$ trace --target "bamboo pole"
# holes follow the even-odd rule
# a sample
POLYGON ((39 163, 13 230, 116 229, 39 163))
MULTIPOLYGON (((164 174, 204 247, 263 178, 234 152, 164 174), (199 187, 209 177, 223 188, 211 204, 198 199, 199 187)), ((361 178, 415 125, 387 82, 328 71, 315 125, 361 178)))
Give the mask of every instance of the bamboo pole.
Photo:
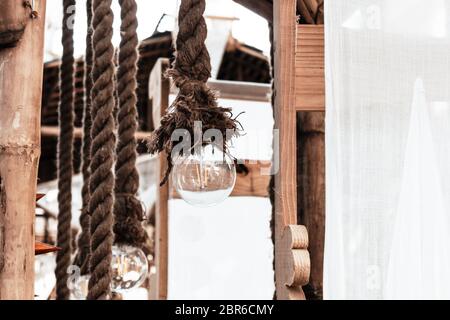
MULTIPOLYGON (((34 223, 36 192, 37 170, 40 153, 40 115, 43 68, 44 25, 46 4, 46 0, 34 0, 34 10, 38 12, 38 17, 29 20, 22 37, 16 47, 0 50, 0 193, 0 299, 34 299, 34 223)), ((17 3, 22 6, 22 1, 17 3)))
POLYGON ((0 1, 0 48, 6 47, 10 47, 15 46, 20 39, 23 35, 25 28, 30 16, 31 12, 30 8, 28 8, 23 0, 12 0, 8 1, 0 1))

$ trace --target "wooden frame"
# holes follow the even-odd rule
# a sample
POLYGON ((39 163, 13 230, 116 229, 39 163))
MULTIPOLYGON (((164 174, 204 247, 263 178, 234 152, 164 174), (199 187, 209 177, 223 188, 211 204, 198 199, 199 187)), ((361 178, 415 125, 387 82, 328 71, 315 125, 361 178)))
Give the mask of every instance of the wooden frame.
MULTIPOLYGON (((297 161, 296 128, 296 111, 325 111, 324 46, 323 26, 313 25, 297 25, 296 20, 296 8, 297 4, 295 0, 274 0, 274 11, 275 79, 276 96, 275 103, 275 128, 279 130, 280 169, 275 178, 275 265, 277 299, 305 299, 301 286, 308 284, 310 272, 310 260, 308 250, 308 236, 306 228, 297 225, 297 180, 296 165, 297 161)), ((247 85, 242 83, 212 80, 209 85, 220 92, 222 98, 236 98, 260 101, 268 101, 271 91, 269 86, 247 85)), ((165 288, 165 294, 159 295, 159 299, 167 299, 167 237, 167 206, 160 206, 156 214, 160 216, 160 224, 156 226, 157 233, 163 237, 156 236, 160 251, 164 250, 163 256, 156 259, 160 269, 156 277, 160 287, 165 288)), ((261 187, 257 189, 249 189, 255 176, 237 181, 237 189, 233 196, 245 195, 268 196, 261 187)), ((168 63, 160 59, 152 74, 150 82, 151 88, 158 87, 158 81, 151 80, 161 76, 161 63, 167 67, 168 63)), ((164 188, 160 192, 157 203, 168 202, 169 196, 176 198, 177 194, 164 188)), ((157 108, 165 106, 158 102, 154 105, 153 114, 155 124, 159 123, 162 110, 157 108)), ((165 156, 160 159, 160 171, 165 165, 165 156)), ((169 85, 172 94, 176 93, 174 87, 169 85)), ((267 183, 264 179, 261 186, 267 183)))
MULTIPOLYGON (((169 182, 158 188, 158 193, 156 198, 155 209, 155 261, 156 273, 150 280, 151 288, 150 297, 156 300, 166 300, 168 293, 168 218, 169 182)), ((150 75, 149 84, 149 97, 152 107, 154 126, 155 130, 159 127, 161 119, 169 105, 170 81, 163 75, 169 66, 169 60, 160 58, 156 63, 150 75)), ((157 185, 163 179, 167 164, 166 153, 161 153, 157 162, 155 170, 158 181, 154 181, 157 185)))
MULTIPOLYGON (((155 258, 156 274, 152 275, 150 282, 152 289, 150 295, 151 299, 163 300, 167 299, 168 283, 168 245, 169 241, 168 234, 168 200, 180 197, 171 187, 170 179, 169 183, 159 188, 156 199, 155 222, 155 258)), ((169 101, 169 95, 177 93, 176 89, 164 75, 165 70, 169 67, 169 60, 165 58, 159 58, 156 63, 151 73, 149 83, 149 97, 152 107, 154 127, 159 128, 161 118, 168 107, 169 101)), ((248 174, 238 174, 235 186, 231 196, 269 197, 268 187, 270 182, 270 176, 261 174, 261 169, 268 171, 271 165, 270 161, 243 160, 243 162, 248 170, 248 174)), ((208 85, 218 92, 218 96, 223 99, 233 99, 270 102, 271 86, 267 84, 263 84, 210 80, 208 85)), ((163 177, 167 163, 166 154, 160 154, 155 170, 157 170, 158 184, 163 177)))

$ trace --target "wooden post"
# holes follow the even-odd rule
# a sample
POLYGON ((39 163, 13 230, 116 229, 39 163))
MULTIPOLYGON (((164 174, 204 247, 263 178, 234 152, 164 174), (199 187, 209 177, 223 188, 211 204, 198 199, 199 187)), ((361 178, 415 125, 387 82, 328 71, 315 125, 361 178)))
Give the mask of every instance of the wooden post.
MULTIPOLYGON (((163 178, 167 165, 166 154, 160 153, 155 169, 158 180, 156 182, 158 190, 156 201, 155 209, 155 261, 156 273, 150 283, 152 293, 151 298, 158 300, 167 300, 168 274, 168 211, 169 189, 169 182, 159 188, 159 183, 163 178)), ((160 125, 160 121, 165 112, 168 107, 170 90, 170 81, 164 77, 164 72, 169 66, 169 60, 165 58, 160 58, 157 61, 151 73, 149 83, 149 98, 151 102, 155 131, 160 125)))
MULTIPOLYGON (((305 292, 308 299, 323 299, 323 270, 325 227, 325 114, 325 85, 324 62, 324 25, 298 25, 297 30, 296 59, 296 108, 298 112, 297 119, 297 140, 298 146, 297 150, 298 172, 297 180, 298 188, 298 221, 306 226, 309 233, 309 251, 311 258, 311 276, 305 292)), ((323 12, 318 11, 316 23, 323 22, 323 12)), ((315 10, 320 9, 316 5, 315 10)))
POLYGON ((325 135, 324 112, 298 112, 297 121, 299 127, 297 131, 298 151, 298 198, 299 210, 298 219, 300 223, 305 225, 309 234, 309 251, 311 258, 311 278, 305 290, 308 299, 322 299, 323 295, 323 266, 324 250, 325 228, 325 135))
POLYGON ((301 279, 309 278, 309 269, 301 266, 309 266, 307 251, 304 245, 300 248, 296 248, 293 243, 282 239, 305 238, 305 229, 296 227, 297 219, 296 141, 295 77, 296 11, 296 0, 275 0, 273 11, 274 35, 275 99, 275 129, 279 130, 279 170, 275 177, 275 265, 276 293, 278 299, 304 299, 304 294, 301 286, 307 283, 291 282, 285 280, 299 275, 291 273, 295 271, 303 273, 301 279), (302 255, 292 259, 293 249, 302 249, 302 255), (287 263, 293 259, 298 266, 294 268, 287 268, 287 263), (303 274, 308 271, 307 277, 303 274))
POLYGON ((0 48, 9 47, 15 46, 20 39, 23 35, 27 24, 30 19, 31 9, 26 7, 23 0, 10 0, 8 1, 2 1, 0 4, 0 48))
MULTIPOLYGON (((40 152, 40 115, 43 71, 44 25, 46 6, 46 0, 34 0, 35 9, 39 14, 38 18, 29 20, 21 39, 14 48, 0 49, 0 168, 0 299, 34 299, 34 224, 37 177, 37 170, 40 152)), ((18 5, 22 6, 23 1, 15 1, 18 5)))

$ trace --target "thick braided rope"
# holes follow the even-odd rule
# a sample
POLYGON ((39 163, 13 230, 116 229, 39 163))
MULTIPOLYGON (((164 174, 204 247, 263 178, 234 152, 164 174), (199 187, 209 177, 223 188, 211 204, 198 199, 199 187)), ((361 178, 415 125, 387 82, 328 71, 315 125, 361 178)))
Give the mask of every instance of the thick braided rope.
POLYGON ((89 273, 90 239, 90 217, 88 208, 90 195, 89 188, 91 152, 91 128, 92 124, 91 113, 91 104, 92 76, 92 62, 93 58, 92 45, 92 0, 87 0, 86 4, 87 20, 87 25, 86 46, 84 68, 84 96, 83 125, 82 163, 82 168, 83 184, 81 192, 82 194, 82 207, 79 220, 81 227, 81 232, 78 238, 77 245, 77 255, 74 262, 81 268, 81 274, 85 275, 89 273))
MULTIPOLYGON (((148 143, 149 153, 165 151, 167 155, 168 166, 161 185, 167 182, 173 165, 171 155, 175 144, 171 139, 173 131, 180 128, 187 130, 194 137, 195 121, 201 121, 203 132, 209 129, 219 129, 224 137, 222 149, 226 152, 229 135, 227 135, 228 130, 232 130, 237 137, 238 120, 232 117, 231 109, 218 106, 215 92, 208 87, 207 82, 211 72, 210 58, 205 43, 207 35, 207 27, 203 14, 205 10, 205 0, 181 0, 178 19, 179 29, 176 42, 177 52, 173 68, 167 71, 167 75, 172 78, 176 86, 180 89, 178 95, 167 112, 161 120, 161 126, 152 133, 148 143)), ((202 141, 193 141, 194 145, 202 141)))
POLYGON ((172 74, 177 85, 182 90, 185 84, 191 84, 197 82, 206 83, 211 74, 210 56, 206 47, 205 42, 207 35, 207 28, 205 20, 203 16, 205 9, 205 0, 182 0, 180 5, 178 18, 179 30, 177 36, 176 45, 177 49, 176 58, 174 65, 175 76, 172 74))
POLYGON ((141 224, 143 213, 142 207, 136 196, 139 186, 139 175, 136 167, 137 151, 137 142, 135 138, 138 123, 137 119, 138 115, 136 106, 137 100, 136 94, 137 82, 136 78, 137 72, 138 50, 137 23, 137 6, 135 0, 119 0, 121 8, 121 40, 119 54, 119 64, 117 76, 117 86, 119 107, 118 114, 118 142, 116 152, 117 156, 115 170, 116 175, 115 188, 115 204, 114 208, 115 218, 114 232, 115 236, 115 243, 132 245, 139 247, 145 242, 145 232, 141 224))
POLYGON ((115 127, 115 121, 113 116, 114 104, 114 86, 113 82, 114 74, 114 66, 113 61, 114 49, 111 42, 113 31, 113 13, 111 9, 111 0, 93 0, 93 42, 94 60, 92 73, 94 83, 92 91, 92 116, 93 120, 91 134, 92 139, 91 154, 90 198, 89 209, 91 216, 91 238, 90 277, 89 284, 88 299, 93 300, 110 298, 111 266, 113 237, 112 230, 113 223, 114 183, 113 167, 114 161, 115 139, 114 131, 115 127))
POLYGON ((73 143, 74 121, 74 52, 73 29, 69 21, 74 9, 75 0, 64 0, 63 3, 62 40, 63 50, 62 61, 60 69, 60 93, 59 116, 60 135, 58 142, 58 208, 59 212, 58 217, 57 246, 62 249, 57 253, 55 274, 56 276, 56 299, 69 299, 70 293, 67 283, 68 275, 67 270, 71 262, 71 210, 72 200, 71 189, 73 170, 73 143))

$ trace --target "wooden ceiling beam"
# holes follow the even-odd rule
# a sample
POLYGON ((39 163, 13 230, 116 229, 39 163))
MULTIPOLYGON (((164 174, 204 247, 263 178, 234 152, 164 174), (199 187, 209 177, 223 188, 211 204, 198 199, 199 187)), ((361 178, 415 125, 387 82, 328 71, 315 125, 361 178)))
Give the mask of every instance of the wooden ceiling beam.
POLYGON ((234 1, 254 12, 264 18, 269 22, 271 23, 273 20, 273 5, 272 1, 266 0, 232 0, 234 1))

